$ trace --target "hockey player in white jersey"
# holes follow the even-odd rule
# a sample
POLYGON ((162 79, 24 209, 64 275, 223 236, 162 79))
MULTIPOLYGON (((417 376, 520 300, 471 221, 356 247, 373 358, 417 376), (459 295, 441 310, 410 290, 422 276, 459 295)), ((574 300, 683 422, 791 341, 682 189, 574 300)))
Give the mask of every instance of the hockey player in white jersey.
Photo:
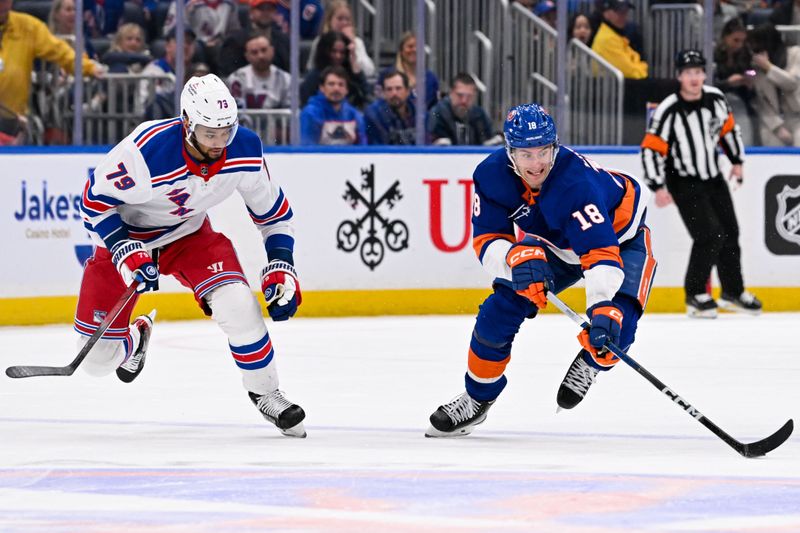
MULTIPOLYGON (((137 293, 157 289, 159 275, 172 275, 191 290, 203 311, 214 318, 228 338, 230 351, 243 376, 243 385, 260 413, 288 436, 305 437, 303 409, 285 398, 279 388, 272 343, 257 301, 249 287, 230 240, 213 230, 205 212, 238 190, 254 222, 263 236, 268 261, 260 277, 269 316, 276 321, 292 318, 301 302, 301 292, 293 262, 292 210, 281 188, 271 180, 257 134, 238 126, 238 107, 224 83, 213 74, 189 79, 181 95, 181 117, 143 123, 108 153, 89 178, 82 195, 82 215, 97 248, 85 266, 75 323, 84 344, 130 283, 138 283, 137 293)), ((85 359, 82 367, 92 375, 105 375, 114 371, 123 382, 131 382, 142 371, 154 316, 142 315, 128 326, 138 293, 119 315, 85 359)))

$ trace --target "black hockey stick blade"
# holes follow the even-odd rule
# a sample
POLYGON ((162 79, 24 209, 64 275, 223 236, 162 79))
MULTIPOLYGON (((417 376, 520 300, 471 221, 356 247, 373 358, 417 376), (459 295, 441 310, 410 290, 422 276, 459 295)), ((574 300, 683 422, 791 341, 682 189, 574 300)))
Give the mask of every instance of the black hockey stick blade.
POLYGON ((114 321, 131 299, 135 293, 139 282, 133 282, 126 290, 89 339, 72 362, 63 367, 22 365, 8 367, 6 370, 6 375, 11 378, 20 378, 42 376, 69 376, 73 374, 92 348, 114 321))
POLYGON ((72 375, 77 368, 77 365, 70 364, 62 367, 36 366, 29 366, 21 365, 8 367, 6 370, 6 375, 11 378, 19 378, 39 376, 67 376, 72 375))
POLYGON ((793 431, 793 420, 790 419, 778 430, 770 436, 759 441, 734 447, 739 453, 745 457, 751 458, 764 456, 784 443, 791 435, 793 431))
MULTIPOLYGON (((748 444, 740 442, 732 437, 674 391, 662 382, 623 350, 611 342, 607 342, 604 347, 613 353, 669 398, 679 407, 744 457, 750 458, 763 456, 783 444, 793 432, 793 420, 789 420, 778 431, 766 438, 756 442, 748 444)), ((548 292, 547 297, 555 306, 571 319, 585 329, 590 327, 586 321, 552 292, 548 292)))

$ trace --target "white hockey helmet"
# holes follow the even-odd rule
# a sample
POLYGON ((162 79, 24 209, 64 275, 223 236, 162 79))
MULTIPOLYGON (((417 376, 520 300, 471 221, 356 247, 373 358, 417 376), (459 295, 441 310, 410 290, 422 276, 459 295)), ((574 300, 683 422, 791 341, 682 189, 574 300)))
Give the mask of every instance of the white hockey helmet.
POLYGON ((191 137, 197 125, 201 125, 211 128, 218 128, 233 127, 227 145, 232 142, 238 128, 238 107, 228 88, 220 78, 213 74, 208 74, 200 77, 195 76, 188 80, 182 91, 180 100, 181 116, 187 122, 186 137, 188 141, 192 142, 191 137))

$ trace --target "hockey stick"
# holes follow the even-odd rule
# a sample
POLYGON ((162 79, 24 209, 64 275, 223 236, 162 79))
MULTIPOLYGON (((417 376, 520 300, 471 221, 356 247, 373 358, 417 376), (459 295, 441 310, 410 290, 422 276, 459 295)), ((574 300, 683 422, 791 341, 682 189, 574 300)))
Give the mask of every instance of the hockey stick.
POLYGON ((68 376, 72 375, 85 358, 89 352, 118 316, 124 307, 128 304, 135 293, 139 283, 134 281, 126 290, 89 339, 72 362, 66 366, 61 367, 43 366, 11 366, 6 369, 6 375, 11 378, 20 378, 38 376, 68 376))
MULTIPOLYGON (((764 439, 751 443, 743 443, 735 439, 715 424, 657 378, 626 353, 613 343, 607 342, 604 346, 636 371, 677 405, 744 457, 760 457, 774 450, 786 441, 793 432, 793 419, 789 420, 777 431, 764 439)), ((579 315, 561 300, 553 292, 548 292, 547 298, 565 314, 584 329, 588 329, 590 325, 579 315)))

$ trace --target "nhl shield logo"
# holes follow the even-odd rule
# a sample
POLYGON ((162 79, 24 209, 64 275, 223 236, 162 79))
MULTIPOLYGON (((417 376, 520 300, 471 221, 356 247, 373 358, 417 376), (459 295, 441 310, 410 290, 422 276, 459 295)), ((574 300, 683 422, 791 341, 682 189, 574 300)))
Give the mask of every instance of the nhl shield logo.
POLYGON ((200 166, 200 172, 203 177, 209 176, 208 175, 208 171, 209 173, 208 167, 209 166, 204 164, 200 166))
POLYGON ((784 185, 783 189, 777 196, 778 209, 775 220, 775 225, 779 235, 786 240, 800 245, 800 186, 793 188, 788 185, 784 185))

